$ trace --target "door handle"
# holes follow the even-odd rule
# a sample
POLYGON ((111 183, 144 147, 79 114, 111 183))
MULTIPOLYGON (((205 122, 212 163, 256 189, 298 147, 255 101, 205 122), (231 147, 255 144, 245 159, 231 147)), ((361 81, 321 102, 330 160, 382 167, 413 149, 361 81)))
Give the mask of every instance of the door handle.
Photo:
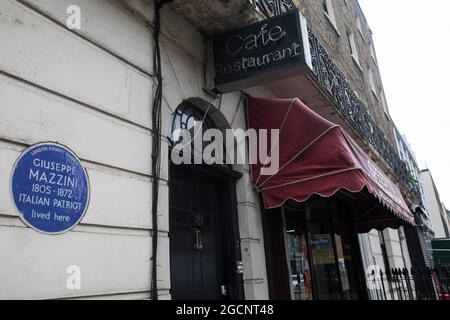
POLYGON ((194 250, 203 250, 202 236, 201 233, 200 229, 196 228, 193 229, 194 235, 194 250))

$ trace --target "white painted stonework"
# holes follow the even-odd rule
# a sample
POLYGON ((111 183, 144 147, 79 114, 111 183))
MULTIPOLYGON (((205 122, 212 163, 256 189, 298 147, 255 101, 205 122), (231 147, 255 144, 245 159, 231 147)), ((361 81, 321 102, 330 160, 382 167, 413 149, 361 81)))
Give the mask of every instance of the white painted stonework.
POLYGON ((434 182, 430 170, 425 170, 420 173, 420 177, 424 192, 425 206, 430 218, 432 228, 435 234, 435 238, 444 238, 448 237, 448 233, 446 231, 450 230, 450 226, 444 206, 441 202, 440 197, 434 182))
MULTIPOLYGON (((0 271, 0 299, 83 298, 149 298, 150 285, 151 229, 151 108, 154 86, 152 71, 152 30, 147 24, 152 18, 153 9, 149 3, 138 0, 121 1, 131 8, 139 8, 139 14, 133 14, 117 1, 95 0, 1 0, 0 6, 0 256, 2 261, 0 271), (20 220, 10 197, 9 180, 13 163, 26 147, 42 141, 55 141, 69 147, 79 156, 90 177, 91 191, 90 205, 82 223, 69 232, 58 236, 43 235, 25 226, 20 220), (81 31, 66 29, 66 7, 78 4, 82 13, 81 31), (72 290, 66 288, 67 268, 75 264, 81 269, 81 288, 72 290)), ((246 128, 243 104, 239 104, 240 93, 223 95, 220 111, 216 109, 220 103, 203 91, 203 37, 192 27, 165 7, 163 11, 162 49, 163 71, 163 133, 167 133, 171 114, 183 100, 196 98, 212 105, 211 118, 224 120, 222 125, 233 128, 246 128)), ((245 175, 237 183, 238 209, 244 270, 244 286, 247 299, 267 299, 268 295, 262 227, 258 197, 251 189, 248 168, 238 168, 245 175)), ((170 272, 168 226, 168 165, 167 142, 163 138, 162 181, 160 186, 159 215, 158 287, 160 299, 170 299, 170 272)), ((261 97, 272 97, 269 91, 261 87, 248 90, 261 97)))

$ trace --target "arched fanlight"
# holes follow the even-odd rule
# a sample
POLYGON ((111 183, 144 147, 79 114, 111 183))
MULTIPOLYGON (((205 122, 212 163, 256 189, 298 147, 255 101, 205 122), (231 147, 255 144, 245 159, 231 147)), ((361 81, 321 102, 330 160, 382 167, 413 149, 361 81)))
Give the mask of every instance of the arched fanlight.
POLYGON ((191 131, 194 135, 198 133, 194 131, 194 126, 202 123, 202 133, 209 129, 217 128, 214 123, 206 113, 197 107, 191 104, 186 103, 180 105, 175 111, 172 116, 170 130, 168 138, 170 143, 172 147, 178 144, 178 139, 177 130, 179 129, 191 131))
MULTIPOLYGON (((203 157, 203 151, 210 142, 203 141, 199 144, 194 143, 194 139, 201 139, 207 130, 212 129, 218 129, 216 125, 208 115, 206 112, 191 104, 187 103, 182 103, 175 111, 172 115, 171 123, 169 129, 168 140, 172 149, 182 150, 186 153, 186 144, 190 145, 188 149, 191 154, 192 158, 198 159, 203 157), (191 140, 186 141, 185 136, 180 136, 180 131, 186 131, 190 137, 191 140)), ((216 159, 217 163, 224 164, 224 156, 226 153, 225 143, 222 147, 222 156, 218 158, 214 153, 212 157, 216 159)))

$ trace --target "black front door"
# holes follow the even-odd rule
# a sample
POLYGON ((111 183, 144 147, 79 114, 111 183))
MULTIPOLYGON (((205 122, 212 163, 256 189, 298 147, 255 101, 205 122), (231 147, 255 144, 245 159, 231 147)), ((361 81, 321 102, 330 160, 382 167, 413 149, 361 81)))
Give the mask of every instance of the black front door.
POLYGON ((178 166, 172 165, 170 175, 170 241, 171 291, 172 299, 223 299, 225 295, 224 252, 222 244, 223 235, 222 224, 222 210, 225 206, 223 202, 224 183, 202 172, 189 170, 189 166, 178 166))

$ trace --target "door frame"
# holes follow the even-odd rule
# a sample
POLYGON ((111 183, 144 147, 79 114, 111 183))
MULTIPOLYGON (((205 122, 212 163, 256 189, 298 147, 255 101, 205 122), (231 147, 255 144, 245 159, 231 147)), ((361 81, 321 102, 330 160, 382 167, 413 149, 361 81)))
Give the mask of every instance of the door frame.
MULTIPOLYGON (((222 205, 219 212, 221 229, 223 258, 223 282, 227 289, 227 293, 224 299, 231 300, 245 300, 243 280, 243 274, 237 272, 237 266, 242 260, 237 204, 236 185, 237 180, 243 176, 242 173, 235 171, 231 168, 220 165, 207 165, 203 164, 199 165, 189 164, 173 165, 169 160, 169 179, 168 184, 170 188, 171 174, 174 165, 178 170, 186 170, 191 173, 195 173, 204 175, 220 181, 220 200, 222 205)), ((169 247, 171 234, 170 225, 170 190, 169 191, 169 247)))

